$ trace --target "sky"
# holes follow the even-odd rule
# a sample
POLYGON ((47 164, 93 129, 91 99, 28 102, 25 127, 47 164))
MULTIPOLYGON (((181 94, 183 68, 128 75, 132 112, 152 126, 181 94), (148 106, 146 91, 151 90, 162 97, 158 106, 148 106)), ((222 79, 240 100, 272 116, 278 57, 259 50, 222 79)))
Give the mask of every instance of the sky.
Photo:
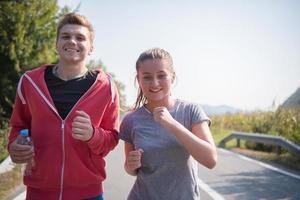
POLYGON ((172 95, 178 98, 201 104, 216 105, 226 105, 245 110, 269 110, 275 100, 276 105, 283 103, 300 85, 300 1, 296 0, 196 0, 154 0, 150 1, 132 0, 57 0, 60 7, 67 5, 74 10, 80 3, 79 13, 87 17, 94 26, 95 32, 94 51, 89 59, 100 60, 107 66, 108 71, 116 75, 116 79, 124 83, 128 106, 135 102, 137 88, 134 84, 135 73, 135 63, 138 57, 143 51, 155 47, 163 48, 169 52, 173 58, 174 66, 177 76, 177 80, 172 90, 172 95))

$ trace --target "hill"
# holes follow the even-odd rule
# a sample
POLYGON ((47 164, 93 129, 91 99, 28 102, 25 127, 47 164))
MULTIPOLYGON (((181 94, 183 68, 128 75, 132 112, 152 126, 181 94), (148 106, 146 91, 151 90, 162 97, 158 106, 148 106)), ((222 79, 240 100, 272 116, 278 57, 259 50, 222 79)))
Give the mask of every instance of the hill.
POLYGON ((286 99, 282 105, 282 107, 287 108, 300 107, 300 86, 291 96, 286 99))
POLYGON ((230 113, 231 114, 237 113, 243 111, 241 110, 240 109, 225 105, 216 106, 212 106, 204 104, 202 105, 201 105, 203 109, 208 116, 221 115, 230 113))

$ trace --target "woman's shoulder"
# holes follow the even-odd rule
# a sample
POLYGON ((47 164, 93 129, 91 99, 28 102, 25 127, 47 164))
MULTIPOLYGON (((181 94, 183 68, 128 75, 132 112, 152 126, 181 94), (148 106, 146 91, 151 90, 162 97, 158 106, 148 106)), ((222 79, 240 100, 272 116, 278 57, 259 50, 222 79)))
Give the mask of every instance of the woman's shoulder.
POLYGON ((200 103, 184 100, 177 100, 178 103, 177 110, 185 113, 201 113, 202 115, 206 115, 206 113, 201 104, 200 103))
POLYGON ((139 116, 141 112, 142 108, 137 108, 139 109, 131 109, 125 112, 123 116, 123 120, 131 120, 137 116, 139 116))
POLYGON ((179 107, 187 108, 191 109, 189 108, 196 108, 200 109, 198 108, 202 109, 202 106, 198 103, 190 101, 179 99, 176 100, 179 107))

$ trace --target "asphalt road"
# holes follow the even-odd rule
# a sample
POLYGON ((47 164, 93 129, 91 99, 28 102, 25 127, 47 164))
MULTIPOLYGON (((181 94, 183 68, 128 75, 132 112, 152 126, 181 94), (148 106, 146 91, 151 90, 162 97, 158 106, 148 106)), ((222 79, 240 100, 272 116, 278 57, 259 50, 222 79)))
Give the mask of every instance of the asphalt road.
MULTIPOLYGON (((282 173, 290 173, 274 167, 225 150, 218 149, 219 159, 217 166, 212 170, 207 169, 204 167, 199 165, 199 176, 202 181, 201 200, 209 200, 213 199, 220 200, 224 199, 231 200, 260 200, 258 199, 271 200, 281 199, 292 200, 300 200, 300 173, 294 177, 282 173)), ((122 140, 116 149, 107 157, 107 179, 104 184, 105 196, 106 200, 124 200, 126 197, 134 181, 134 177, 127 175, 123 169, 124 154, 122 140)))
MULTIPOLYGON (((201 180, 201 200, 225 200, 223 199, 230 200, 280 200, 300 200, 300 175, 291 175, 284 171, 273 171, 278 169, 244 157, 228 151, 219 150, 219 161, 216 167, 212 170, 207 169, 199 165, 199 176, 201 180)), ((108 155, 106 159, 107 163, 106 168, 107 174, 107 178, 104 184, 104 194, 105 200, 125 200, 134 182, 135 177, 126 174, 123 167, 124 158, 123 143, 121 140, 120 143, 115 150, 108 155)), ((13 199, 16 200, 23 200, 25 195, 24 193, 13 199)))
POLYGON ((300 175, 293 172, 293 174, 285 170, 281 170, 273 166, 267 165, 265 164, 226 150, 219 149, 219 160, 216 168, 212 170, 208 170, 203 167, 199 166, 199 175, 202 180, 225 199, 230 200, 261 200, 259 199, 270 200, 300 200, 300 175))

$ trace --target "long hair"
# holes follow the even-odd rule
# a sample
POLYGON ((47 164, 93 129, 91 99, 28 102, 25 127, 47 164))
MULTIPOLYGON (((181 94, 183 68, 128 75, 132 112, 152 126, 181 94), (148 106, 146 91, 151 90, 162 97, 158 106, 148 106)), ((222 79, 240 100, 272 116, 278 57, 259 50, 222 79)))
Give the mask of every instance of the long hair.
MULTIPOLYGON (((138 78, 138 72, 141 65, 145 60, 152 60, 156 59, 161 60, 165 60, 167 61, 169 65, 169 69, 175 78, 175 72, 173 68, 173 60, 170 54, 166 50, 159 48, 152 48, 140 54, 140 55, 137 61, 136 62, 136 72, 137 74, 135 80, 136 82, 138 78)), ((140 87, 139 87, 136 101, 134 105, 134 110, 138 109, 139 108, 143 105, 147 103, 147 99, 144 95, 140 87)))

